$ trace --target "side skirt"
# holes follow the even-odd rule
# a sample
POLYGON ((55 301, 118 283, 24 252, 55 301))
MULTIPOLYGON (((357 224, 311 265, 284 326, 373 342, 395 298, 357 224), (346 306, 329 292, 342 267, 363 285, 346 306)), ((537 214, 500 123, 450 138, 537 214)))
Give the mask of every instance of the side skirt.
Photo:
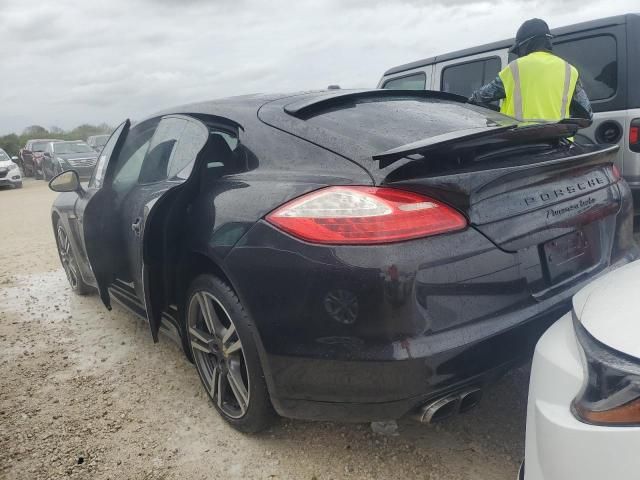
MULTIPOLYGON (((147 318, 144 306, 140 301, 136 295, 132 285, 118 280, 117 280, 108 288, 112 299, 118 302, 119 304, 142 320, 147 324, 147 318)), ((160 332, 173 341, 182 349, 182 340, 179 332, 178 315, 177 305, 170 305, 168 311, 162 312, 162 319, 160 327, 160 332)))

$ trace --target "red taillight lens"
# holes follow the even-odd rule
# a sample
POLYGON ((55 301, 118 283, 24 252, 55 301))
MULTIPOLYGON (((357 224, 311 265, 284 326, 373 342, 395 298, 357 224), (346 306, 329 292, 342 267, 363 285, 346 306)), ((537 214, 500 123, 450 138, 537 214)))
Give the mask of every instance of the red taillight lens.
POLYGON ((629 149, 635 152, 640 152, 640 119, 636 118, 631 121, 629 133, 629 149))
POLYGON ((326 244, 375 244, 401 241, 464 229, 467 224, 466 219, 455 210, 433 199, 411 192, 389 188, 349 186, 351 187, 328 187, 303 196, 284 205, 267 216, 269 222, 292 235, 311 242, 326 244))

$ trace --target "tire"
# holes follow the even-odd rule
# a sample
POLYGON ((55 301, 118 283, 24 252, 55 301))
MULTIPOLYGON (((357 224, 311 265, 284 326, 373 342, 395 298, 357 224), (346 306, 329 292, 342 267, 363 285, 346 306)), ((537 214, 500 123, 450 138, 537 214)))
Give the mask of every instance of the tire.
POLYGON ((275 413, 271 404, 262 368, 250 325, 251 321, 236 295, 228 285, 213 275, 205 274, 195 278, 188 289, 185 318, 188 341, 195 365, 204 388, 217 411, 229 424, 239 431, 246 433, 254 433, 264 430, 275 420, 275 413))
POLYGON ((14 188, 19 189, 23 188, 23 184, 22 181, 18 183, 14 186, 14 188))
POLYGON ((43 178, 46 182, 50 181, 53 177, 54 176, 49 176, 47 173, 47 171, 43 165, 42 172, 43 170, 43 178))
POLYGON ((81 275, 77 258, 68 237, 67 233, 59 221, 56 227, 56 241, 61 262, 66 275, 73 292, 79 295, 85 295, 93 291, 92 287, 85 283, 81 275))
POLYGON ((39 173, 36 167, 34 170, 34 177, 36 180, 40 180, 43 179, 43 175, 40 171, 39 173))

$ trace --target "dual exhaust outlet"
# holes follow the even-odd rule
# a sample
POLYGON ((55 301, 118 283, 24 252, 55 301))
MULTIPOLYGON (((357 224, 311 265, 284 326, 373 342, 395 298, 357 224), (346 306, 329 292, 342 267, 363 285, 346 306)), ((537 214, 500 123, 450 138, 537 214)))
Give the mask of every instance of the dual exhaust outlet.
POLYGON ((475 407, 480 401, 483 391, 479 388, 468 388, 431 401, 422 406, 412 417, 422 423, 434 423, 459 413, 463 413, 475 407))

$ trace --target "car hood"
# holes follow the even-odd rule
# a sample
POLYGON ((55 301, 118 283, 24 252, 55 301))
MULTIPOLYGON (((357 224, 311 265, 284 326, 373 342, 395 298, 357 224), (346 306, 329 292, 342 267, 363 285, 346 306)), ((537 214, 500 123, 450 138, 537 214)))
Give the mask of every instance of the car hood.
POLYGON ((84 153, 62 154, 55 153, 55 158, 60 158, 64 160, 82 159, 86 159, 91 158, 97 159, 97 153, 95 152, 88 152, 84 153))
POLYGON ((573 299, 573 309, 578 319, 594 338, 614 349, 640 359, 640 295, 638 295, 640 284, 640 259, 624 266, 597 279, 577 293, 573 299))
POLYGON ((7 161, 0 161, 0 168, 8 168, 14 165, 14 162, 10 160, 5 160, 7 161))

